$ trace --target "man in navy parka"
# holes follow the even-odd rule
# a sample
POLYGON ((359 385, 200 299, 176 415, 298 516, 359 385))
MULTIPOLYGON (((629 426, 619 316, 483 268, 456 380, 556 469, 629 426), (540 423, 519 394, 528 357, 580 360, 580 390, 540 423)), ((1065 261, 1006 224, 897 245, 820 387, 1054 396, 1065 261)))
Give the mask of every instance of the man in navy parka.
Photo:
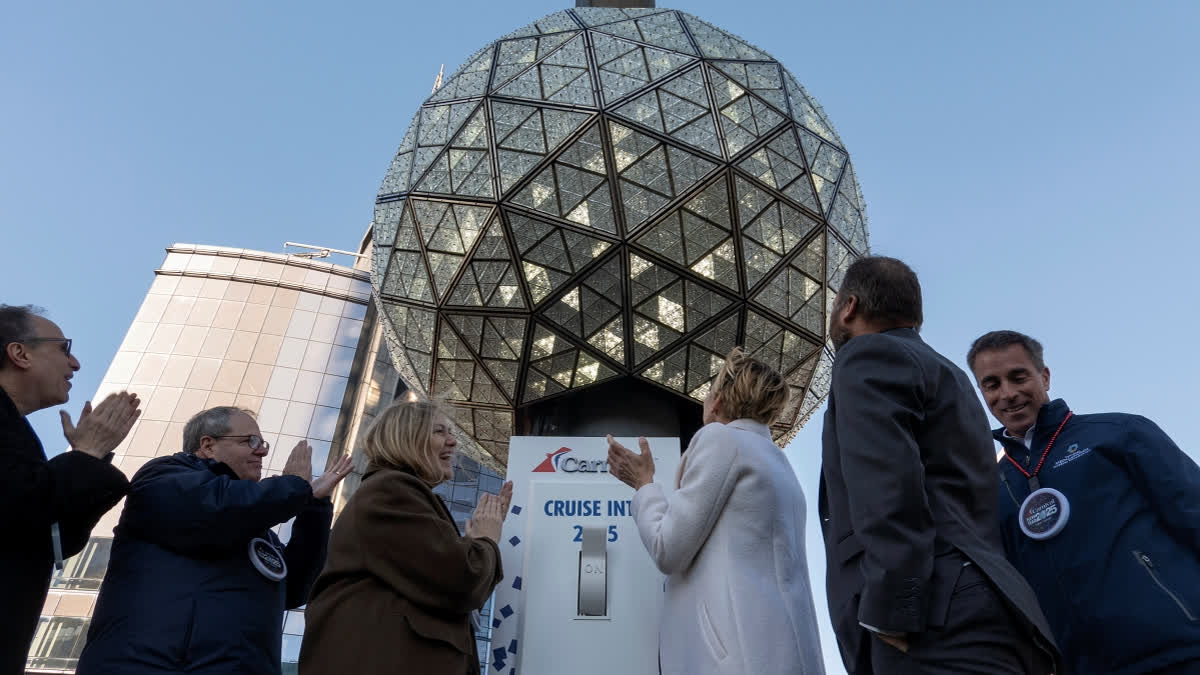
POLYGON ((1006 554, 1035 590, 1072 675, 1200 675, 1200 469, 1156 424, 1141 416, 1126 414, 1073 414, 1062 399, 1049 401, 1049 370, 1044 364, 1042 346, 1034 339, 1013 331, 995 331, 976 339, 967 357, 988 406, 1002 427, 993 433, 1005 451, 1000 460, 999 517, 1006 554))
POLYGON ((350 466, 345 457, 312 483, 311 447, 302 440, 291 453, 281 475, 260 480, 263 460, 270 448, 248 411, 220 406, 197 414, 184 427, 184 452, 153 459, 135 474, 114 538, 111 556, 77 672, 81 675, 137 675, 145 673, 181 673, 279 675, 283 611, 304 604, 312 584, 324 564, 332 513, 330 494, 350 466), (287 546, 269 529, 294 517, 287 546))

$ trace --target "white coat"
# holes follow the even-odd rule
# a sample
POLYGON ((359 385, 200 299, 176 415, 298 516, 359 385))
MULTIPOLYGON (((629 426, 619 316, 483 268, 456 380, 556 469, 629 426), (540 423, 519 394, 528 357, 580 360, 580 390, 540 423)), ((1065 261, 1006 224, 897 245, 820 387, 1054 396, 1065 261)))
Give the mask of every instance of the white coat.
POLYGON ((805 499, 793 470, 782 451, 773 443, 767 425, 742 418, 728 424, 712 423, 697 431, 685 455, 677 489, 668 497, 657 483, 644 486, 633 496, 632 512, 642 540, 659 570, 668 576, 660 634, 660 662, 662 675, 823 675, 824 669, 805 553, 805 499))

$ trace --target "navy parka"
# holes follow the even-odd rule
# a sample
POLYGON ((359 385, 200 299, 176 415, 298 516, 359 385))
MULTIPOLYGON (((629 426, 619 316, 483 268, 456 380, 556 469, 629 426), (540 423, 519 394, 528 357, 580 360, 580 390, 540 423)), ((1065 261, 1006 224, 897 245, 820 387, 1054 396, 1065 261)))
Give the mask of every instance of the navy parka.
MULTIPOLYGON (((1020 505, 1030 493, 1029 479, 1007 458, 1000 461, 999 515, 1006 554, 1035 590, 1072 675, 1138 675, 1200 659, 1200 469, 1154 422, 1136 415, 1112 413, 1071 416, 1064 426, 1037 476, 1041 486, 1056 489, 1068 498, 1070 513, 1066 526, 1055 538, 1039 541, 1025 536, 1017 522, 1020 505)), ((993 433, 1009 455, 1032 474, 1054 433, 1070 411, 1061 398, 1041 407, 1029 451, 1022 441, 1006 437, 1001 428, 993 433)))
POLYGON ((310 484, 296 476, 269 477, 259 481, 239 480, 226 465, 185 452, 149 461, 134 477, 115 536, 107 573, 101 588, 86 644, 76 672, 83 675, 162 673, 205 673, 270 675, 280 673, 283 611, 302 605, 324 563, 332 514, 331 501, 313 499, 310 484), (287 578, 276 582, 259 573, 250 560, 249 545, 254 538, 266 539, 282 553, 287 565, 287 578), (284 546, 269 528, 295 516, 288 545, 284 546))

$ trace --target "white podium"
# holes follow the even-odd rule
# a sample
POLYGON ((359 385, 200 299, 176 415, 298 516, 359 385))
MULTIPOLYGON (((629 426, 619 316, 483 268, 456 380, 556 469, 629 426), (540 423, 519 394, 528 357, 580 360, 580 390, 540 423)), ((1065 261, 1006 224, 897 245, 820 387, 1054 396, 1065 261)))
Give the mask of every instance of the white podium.
MULTIPOLYGON (((514 494, 500 544, 505 577, 495 592, 492 649, 487 657, 490 674, 551 675, 658 675, 658 631, 665 581, 646 553, 629 510, 633 491, 607 472, 607 439, 572 437, 511 437, 506 480, 513 480, 514 494)), ((678 438, 649 438, 656 465, 656 481, 670 492, 681 454, 678 438)), ((619 438, 622 444, 638 453, 637 438, 619 438)))

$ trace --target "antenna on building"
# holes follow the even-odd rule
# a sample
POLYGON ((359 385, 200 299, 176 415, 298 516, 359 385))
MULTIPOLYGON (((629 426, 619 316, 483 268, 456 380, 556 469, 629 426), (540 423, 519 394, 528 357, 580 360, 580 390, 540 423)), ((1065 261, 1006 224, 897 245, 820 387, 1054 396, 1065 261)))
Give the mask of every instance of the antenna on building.
POLYGON ((323 258, 328 258, 332 254, 338 254, 350 256, 357 258, 367 258, 368 256, 362 254, 326 247, 309 245, 300 243, 290 242, 284 242, 285 253, 297 257, 310 259, 323 258), (310 251, 289 253, 285 250, 289 247, 293 247, 311 249, 310 251))
POLYGON ((441 64, 440 68, 435 80, 431 93, 436 93, 441 86, 443 81, 444 65, 445 64, 441 64))

